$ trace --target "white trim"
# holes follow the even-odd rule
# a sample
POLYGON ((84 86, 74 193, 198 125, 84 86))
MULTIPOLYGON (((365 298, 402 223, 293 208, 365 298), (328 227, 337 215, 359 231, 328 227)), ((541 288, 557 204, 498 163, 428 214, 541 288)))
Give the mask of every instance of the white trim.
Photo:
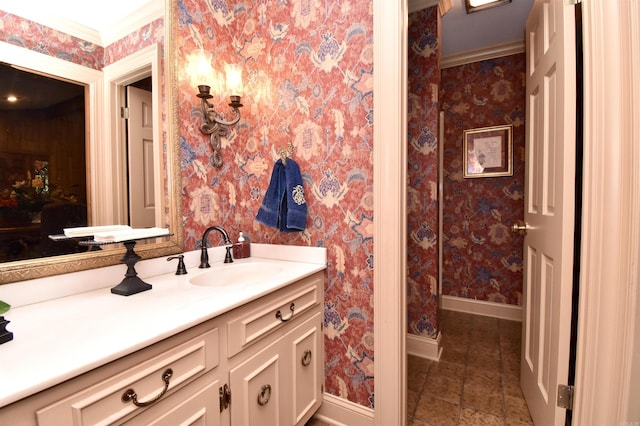
POLYGON ((640 351, 640 342, 634 339, 635 318, 637 314, 638 268, 640 229, 638 222, 640 215, 640 176, 637 165, 640 161, 640 152, 637 143, 640 131, 637 123, 640 95, 636 78, 640 61, 638 54, 640 19, 637 2, 619 2, 615 0, 583 0, 584 88, 584 134, 582 238, 576 372, 573 424, 599 424, 617 425, 638 422, 638 418, 626 418, 637 403, 637 395, 633 393, 634 370, 633 353, 640 351))
POLYGON ((490 47, 465 52, 441 58, 441 69, 477 62, 485 60, 497 58, 525 52, 525 40, 520 40, 492 46, 490 47))
POLYGON ((375 261, 374 282, 374 327, 375 424, 379 426, 404 425, 407 419, 406 400, 406 335, 407 323, 406 278, 407 246, 406 242, 407 138, 407 21, 407 0, 373 1, 374 98, 374 139, 373 160, 374 194, 374 235, 373 248, 375 261))
POLYGON ((441 309, 492 317, 515 321, 522 322, 523 311, 521 306, 490 302, 471 299, 460 297, 443 295, 441 299, 441 309))
POLYGON ((438 0, 408 0, 408 14, 413 13, 434 6, 438 6, 439 2, 438 0))
POLYGON ((155 0, 142 6, 128 15, 123 19, 100 33, 102 44, 105 47, 123 38, 129 34, 158 19, 164 17, 165 13, 164 6, 164 1, 155 0))
POLYGON ((333 395, 326 393, 323 396, 323 401, 318 411, 314 414, 313 418, 337 426, 374 426, 374 410, 333 395))
POLYGON ((443 349, 441 344, 442 334, 440 331, 435 339, 425 337, 411 334, 407 334, 407 354, 436 361, 439 361, 443 349))

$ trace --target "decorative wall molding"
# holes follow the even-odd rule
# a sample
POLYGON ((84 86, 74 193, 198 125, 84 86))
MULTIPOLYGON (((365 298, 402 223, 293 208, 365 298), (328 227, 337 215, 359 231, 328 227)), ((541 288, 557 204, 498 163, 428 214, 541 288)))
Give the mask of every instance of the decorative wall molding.
POLYGON ((524 40, 520 40, 493 46, 486 48, 469 51, 441 58, 441 69, 477 62, 484 60, 496 58, 525 52, 525 44, 524 40))
POLYGON ((312 418, 338 426, 374 426, 374 410, 351 402, 345 399, 326 393, 323 396, 323 401, 318 411, 312 418))
POLYGON ((157 1, 143 6, 129 15, 124 19, 113 25, 100 33, 102 45, 105 47, 121 39, 136 30, 156 20, 165 16, 164 2, 160 1, 157 1))
POLYGON ((443 296, 441 300, 441 307, 442 309, 455 311, 498 318, 521 322, 522 320, 523 311, 521 306, 510 305, 492 302, 482 301, 452 296, 443 296))
POLYGON ((443 349, 441 344, 442 334, 440 332, 435 339, 411 334, 407 334, 407 353, 419 357, 436 361, 439 361, 443 349))

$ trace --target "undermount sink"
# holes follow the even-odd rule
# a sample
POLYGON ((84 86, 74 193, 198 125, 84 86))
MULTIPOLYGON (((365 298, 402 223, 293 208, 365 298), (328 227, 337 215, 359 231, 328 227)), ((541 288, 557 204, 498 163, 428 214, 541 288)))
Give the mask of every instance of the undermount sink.
POLYGON ((208 270, 189 279, 190 284, 200 286, 226 286, 258 283, 270 277, 283 271, 284 269, 283 265, 266 262, 251 262, 247 263, 242 263, 224 264, 208 270))

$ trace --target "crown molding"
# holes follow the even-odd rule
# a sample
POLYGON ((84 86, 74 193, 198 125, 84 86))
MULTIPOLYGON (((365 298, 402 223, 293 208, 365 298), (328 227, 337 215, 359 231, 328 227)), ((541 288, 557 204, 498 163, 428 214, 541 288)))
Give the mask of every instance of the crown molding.
POLYGON ((154 1, 151 5, 147 4, 143 5, 125 18, 101 33, 101 37, 104 48, 105 47, 126 36, 132 32, 157 19, 164 17, 165 12, 164 7, 164 2, 160 1, 154 1))
POLYGON ((441 58, 441 69, 477 62, 484 60, 492 59, 525 52, 525 44, 524 40, 521 40, 492 46, 490 47, 465 52, 441 58))

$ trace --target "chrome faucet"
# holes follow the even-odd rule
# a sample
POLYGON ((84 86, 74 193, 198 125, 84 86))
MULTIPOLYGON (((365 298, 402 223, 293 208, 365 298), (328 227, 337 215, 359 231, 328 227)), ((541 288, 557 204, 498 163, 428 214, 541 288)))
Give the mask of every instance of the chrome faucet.
POLYGON ((208 235, 210 231, 215 230, 221 233, 226 247, 226 253, 224 263, 232 263, 233 259, 231 254, 232 244, 227 232, 223 228, 219 226, 211 226, 205 230, 201 242, 201 258, 199 268, 209 268, 207 245, 208 239, 208 235))

